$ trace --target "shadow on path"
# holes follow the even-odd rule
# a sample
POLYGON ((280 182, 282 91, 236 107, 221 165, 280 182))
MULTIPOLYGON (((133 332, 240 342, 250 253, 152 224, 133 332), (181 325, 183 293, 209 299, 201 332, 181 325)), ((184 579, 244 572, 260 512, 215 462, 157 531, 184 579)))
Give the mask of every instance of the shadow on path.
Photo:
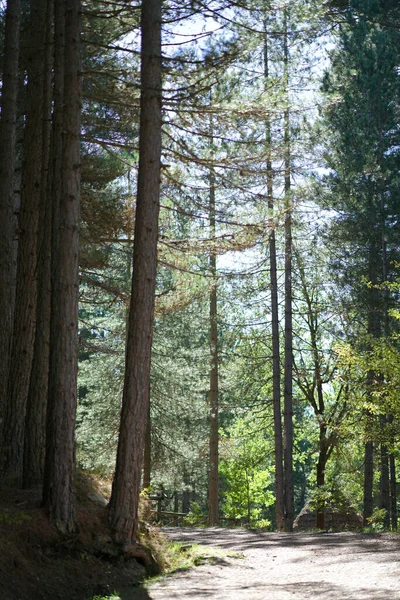
POLYGON ((295 548, 304 548, 317 547, 322 551, 332 551, 332 553, 377 553, 381 555, 387 553, 400 552, 400 536, 395 534, 363 533, 354 533, 350 532, 340 533, 262 533, 239 529, 209 528, 205 529, 187 528, 164 528, 163 530, 168 538, 178 541, 216 546, 229 550, 244 551, 254 549, 295 548))

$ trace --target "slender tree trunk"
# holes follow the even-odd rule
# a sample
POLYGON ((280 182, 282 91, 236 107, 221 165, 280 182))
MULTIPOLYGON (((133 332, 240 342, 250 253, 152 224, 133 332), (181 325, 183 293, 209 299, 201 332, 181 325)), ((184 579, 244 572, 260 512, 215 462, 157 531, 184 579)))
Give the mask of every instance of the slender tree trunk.
POLYGON ((51 208, 48 185, 51 123, 52 81, 52 1, 41 0, 37 3, 37 30, 40 34, 42 44, 39 53, 42 87, 42 132, 40 200, 37 273, 38 277, 38 296, 34 348, 26 415, 24 446, 23 473, 23 487, 29 487, 43 482, 44 468, 46 416, 49 369, 49 355, 51 308, 51 208))
MULTIPOLYGON (((386 215, 384 194, 380 193, 381 231, 382 270, 382 281, 384 286, 383 291, 383 334, 386 339, 389 335, 389 290, 386 284, 387 280, 387 266, 386 215)), ((381 446, 381 475, 380 480, 381 508, 385 510, 384 525, 386 529, 390 529, 391 519, 390 476, 389 471, 389 456, 387 444, 383 443, 381 446)), ((390 418, 383 414, 381 417, 381 427, 384 433, 385 439, 387 434, 387 424, 390 418)), ((383 386, 383 374, 379 378, 383 386)))
POLYGON ((190 509, 190 493, 189 489, 190 483, 190 478, 188 474, 185 469, 183 476, 183 483, 185 487, 182 493, 182 512, 185 513, 189 513, 190 509))
MULTIPOLYGON (((218 332, 217 291, 217 255, 213 247, 210 254, 210 264, 211 286, 209 301, 210 329, 210 386, 209 390, 210 422, 209 459, 209 511, 208 518, 210 527, 218 523, 219 467, 219 383, 218 344, 218 332)), ((215 240, 216 230, 215 174, 211 167, 209 177, 210 181, 209 214, 210 236, 211 240, 215 240)), ((213 143, 212 130, 211 132, 211 146, 213 143)))
POLYGON ((395 457, 392 452, 389 457, 390 473, 390 504, 391 524, 392 530, 396 531, 398 526, 397 507, 397 493, 396 470, 395 457))
MULTIPOLYGON (((368 302, 368 334, 374 339, 379 338, 381 328, 379 306, 379 299, 377 287, 377 256, 376 243, 372 239, 369 249, 369 279, 372 285, 368 291, 369 295, 368 302)), ((363 520, 364 526, 368 526, 368 519, 372 516, 373 510, 373 504, 374 448, 372 438, 366 442, 364 449, 364 483, 363 506, 363 520)), ((375 373, 370 371, 367 376, 367 389, 369 395, 375 379, 375 373)), ((372 423, 373 415, 368 412, 366 415, 367 429, 369 429, 372 423)))
POLYGON ((23 454, 25 431, 25 420, 33 355, 36 320, 37 288, 37 254, 40 201, 42 192, 43 118, 43 106, 45 39, 46 8, 43 0, 33 0, 30 6, 29 25, 29 40, 27 58, 27 106, 25 130, 24 134, 20 217, 15 310, 8 392, 8 403, 6 412, 4 445, 5 449, 5 474, 20 485, 23 469, 23 454))
POLYGON ((2 353, 0 364, 0 446, 4 447, 2 440, 3 427, 7 400, 7 391, 13 319, 13 210, 14 175, 15 159, 18 82, 21 0, 8 0, 5 16, 5 31, 3 61, 3 71, 1 95, 0 134, 0 346, 2 353))
MULTIPOLYGON (((381 444, 380 453, 381 464, 380 487, 380 508, 385 510, 384 522, 383 523, 385 528, 388 529, 390 528, 390 510, 391 506, 390 501, 390 487, 389 464, 389 458, 388 449, 385 444, 381 444)), ((386 420, 385 417, 382 417, 381 421, 384 429, 386 420)))
POLYGON ((116 468, 109 510, 109 520, 116 542, 129 545, 135 540, 137 528, 137 518, 144 445, 145 426, 149 403, 151 354, 156 276, 161 154, 161 0, 143 0, 141 20, 142 40, 139 152, 139 167, 136 220, 135 227, 132 288, 128 338, 126 354, 125 375, 119 439, 116 468))
POLYGON ((80 186, 80 160, 79 147, 80 125, 80 86, 79 82, 80 60, 80 0, 68 0, 64 3, 57 1, 55 5, 55 21, 58 28, 56 35, 62 39, 62 22, 65 16, 65 45, 55 48, 61 55, 56 60, 55 67, 63 64, 63 120, 61 190, 60 206, 55 208, 53 223, 58 221, 59 227, 52 237, 57 242, 52 263, 57 269, 53 275, 49 391, 44 489, 43 499, 51 521, 62 532, 74 531, 75 525, 74 488, 75 468, 75 425, 77 393, 78 335, 78 290, 80 186))
POLYGON ((368 441, 364 447, 364 478, 363 501, 363 523, 364 527, 368 525, 368 519, 372 516, 373 510, 373 441, 368 441))
POLYGON ((285 221, 284 225, 285 231, 285 337, 284 360, 284 501, 285 505, 284 520, 284 527, 286 532, 293 531, 294 511, 293 466, 293 351, 292 310, 292 210, 291 187, 291 162, 290 129, 289 88, 288 63, 289 59, 287 12, 285 9, 284 42, 284 54, 285 82, 287 94, 287 105, 284 116, 285 179, 284 183, 285 197, 285 221))
MULTIPOLYGON (((319 452, 316 473, 317 490, 324 486, 325 482, 325 474, 327 459, 326 437, 327 429, 325 424, 321 424, 319 434, 319 452)), ((316 528, 322 530, 325 528, 325 503, 319 496, 316 513, 316 528)))
MULTIPOLYGON (((272 333, 273 398, 274 430, 275 476, 275 512, 278 531, 283 531, 285 527, 284 520, 284 492, 283 469, 283 444, 281 410, 280 369, 280 353, 279 330, 277 264, 274 213, 273 186, 273 178, 271 154, 271 125, 269 115, 266 121, 267 178, 267 191, 270 228, 269 237, 270 269, 271 301, 272 333)), ((265 33, 264 42, 264 75, 266 86, 268 81, 269 75, 267 26, 267 19, 265 19, 264 26, 265 33)))

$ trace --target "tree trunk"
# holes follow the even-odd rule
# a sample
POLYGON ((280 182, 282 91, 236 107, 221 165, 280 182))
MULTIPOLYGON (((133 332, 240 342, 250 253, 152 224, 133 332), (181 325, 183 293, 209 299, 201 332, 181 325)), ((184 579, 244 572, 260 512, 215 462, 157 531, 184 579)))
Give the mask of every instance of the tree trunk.
MULTIPOLYGON (((379 294, 377 287, 378 282, 377 277, 377 255, 376 242, 372 239, 369 248, 368 259, 369 279, 371 286, 368 290, 368 319, 367 324, 368 334, 374 339, 379 339, 381 331, 381 326, 379 294)), ((370 439, 364 446, 364 485, 363 508, 363 520, 364 526, 368 526, 368 519, 372 516, 373 510, 373 478, 374 474, 373 455, 373 443, 370 439)), ((367 375, 367 393, 370 394, 375 380, 375 372, 369 371, 367 375)), ((372 421, 373 415, 368 412, 366 413, 367 430, 369 429, 369 425, 372 421)))
POLYGON ((390 504, 391 524, 392 530, 396 531, 398 526, 397 509, 397 494, 396 471, 395 456, 391 453, 389 457, 390 473, 390 504))
POLYGON ((21 0, 8 0, 5 17, 2 88, 1 93, 0 135, 0 347, 2 351, 2 357, 0 363, 0 443, 3 448, 2 436, 7 399, 7 391, 13 320, 13 206, 15 156, 18 83, 19 51, 21 4, 21 0))
POLYGON ((43 482, 44 468, 46 416, 49 370, 49 355, 51 308, 51 209, 48 184, 50 149, 52 87, 52 2, 41 0, 37 2, 37 19, 36 30, 41 33, 42 45, 39 53, 42 84, 42 97, 41 172, 37 271, 38 281, 38 299, 37 303, 35 337, 32 367, 28 396, 25 428, 23 470, 23 487, 30 487, 43 482))
MULTIPOLYGON (((219 493, 219 424, 219 383, 218 346, 217 281, 217 259, 214 247, 210 254, 210 264, 211 286, 209 301, 210 331, 210 373, 209 377, 210 385, 209 392, 210 428, 209 451, 209 511, 208 515, 209 525, 213 526, 218 523, 219 493)), ((216 232, 215 173, 210 168, 210 187, 209 210, 210 234, 211 240, 215 240, 216 232)), ((213 144, 212 131, 211 133, 211 144, 213 144)))
POLYGON ((137 528, 137 518, 144 445, 145 426, 149 402, 151 354, 156 276, 161 154, 161 0, 143 0, 141 20, 142 41, 140 122, 139 145, 139 165, 136 218, 135 228, 132 287, 125 369, 125 375, 116 468, 109 510, 109 520, 116 541, 123 544, 130 544, 135 540, 137 528))
POLYGON ((364 447, 364 482, 363 505, 363 523, 364 527, 368 526, 368 519, 372 516, 373 510, 373 441, 368 441, 364 447))
MULTIPOLYGON (((316 471, 316 475, 317 491, 323 487, 325 483, 325 474, 327 459, 326 437, 327 429, 325 425, 321 423, 319 434, 319 453, 316 471)), ((325 502, 318 495, 318 501, 316 513, 316 528, 321 530, 325 529, 325 502)))
POLYGON ((63 533, 75 530, 74 484, 75 472, 75 425, 77 393, 78 335, 78 283, 80 184, 80 161, 79 146, 80 124, 80 87, 79 82, 80 60, 80 0, 68 0, 64 3, 56 1, 55 23, 58 29, 56 35, 62 42, 62 23, 65 16, 65 45, 56 48, 56 69, 62 62, 64 79, 63 96, 63 129, 62 152, 61 189, 60 207, 55 206, 56 214, 52 223, 59 222, 59 229, 53 233, 53 242, 57 242, 52 263, 56 268, 53 279, 49 391, 44 491, 44 504, 48 511, 51 522, 63 533))
POLYGON ((288 59, 289 61, 287 12, 285 9, 284 44, 284 59, 287 100, 287 105, 284 116, 285 179, 284 183, 285 199, 285 221, 284 225, 285 231, 285 337, 284 360, 284 492, 284 531, 289 532, 293 531, 294 511, 293 466, 293 352, 292 309, 292 211, 291 188, 291 162, 290 129, 288 59))
POLYGON ((5 474, 20 485, 23 469, 23 454, 25 431, 25 420, 33 355, 36 318, 37 288, 37 256, 39 211, 43 180, 42 173, 43 139, 43 107, 45 38, 46 8, 43 0, 34 0, 30 7, 27 64, 27 106, 25 130, 24 134, 20 217, 15 310, 12 348, 8 390, 8 403, 6 412, 4 444, 5 450, 5 474))
MULTIPOLYGON (((270 270, 271 300, 272 335, 273 398, 274 432, 275 478, 275 512, 278 531, 283 531, 285 527, 284 520, 284 492, 283 469, 283 444, 280 394, 280 353, 279 330, 278 299, 277 269, 276 246, 274 214, 273 185, 273 179, 271 155, 271 125, 269 115, 266 121, 267 180, 267 191, 270 229, 269 236, 270 270)), ((266 85, 269 77, 267 25, 267 19, 264 21, 264 76, 266 85)))
MULTIPOLYGON (((380 508, 385 510, 385 514, 383 523, 385 528, 388 529, 390 528, 390 494, 389 471, 389 458, 388 449, 385 444, 381 444, 380 452, 381 464, 380 489, 380 508)), ((386 420, 385 418, 382 418, 382 422, 386 420)))

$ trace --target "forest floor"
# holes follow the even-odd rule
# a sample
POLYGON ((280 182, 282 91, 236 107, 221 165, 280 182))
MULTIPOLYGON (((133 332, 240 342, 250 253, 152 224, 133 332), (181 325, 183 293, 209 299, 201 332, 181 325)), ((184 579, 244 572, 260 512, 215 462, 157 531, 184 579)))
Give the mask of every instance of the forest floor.
POLYGON ((235 551, 243 554, 243 558, 226 557, 213 564, 205 564, 187 572, 182 572, 159 580, 148 586, 147 590, 151 600, 247 600, 396 600, 400 599, 400 535, 392 534, 345 533, 299 533, 289 534, 255 533, 238 529, 169 529, 164 530, 170 539, 189 544, 194 543, 222 548, 227 551, 235 551))
MULTIPOLYGON (((152 581, 143 587, 139 584, 152 570, 115 550, 106 527, 105 508, 89 498, 93 495, 89 482, 82 481, 78 487, 78 531, 70 537, 60 536, 49 523, 40 505, 40 490, 15 490, 0 488, 0 600, 92 600, 96 596, 103 598, 117 592, 121 600, 234 600, 385 600, 400 600, 400 535, 356 533, 297 534, 256 533, 241 529, 194 529, 168 528, 163 530, 169 539, 183 543, 182 552, 194 544, 223 549, 221 553, 209 551, 211 559, 200 566, 152 581)), ((159 535, 155 528, 154 541, 159 544, 159 535)))

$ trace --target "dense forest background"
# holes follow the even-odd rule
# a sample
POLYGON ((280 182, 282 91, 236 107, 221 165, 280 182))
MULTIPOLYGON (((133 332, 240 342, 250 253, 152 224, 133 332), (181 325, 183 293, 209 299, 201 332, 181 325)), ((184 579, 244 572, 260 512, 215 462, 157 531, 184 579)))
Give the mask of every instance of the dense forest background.
POLYGON ((216 0, 191 2, 64 0, 8 0, 1 13, 0 230, 0 379, 1 469, 3 483, 27 487, 43 485, 43 501, 51 520, 64 532, 75 529, 74 484, 76 467, 109 477, 115 472, 109 515, 117 542, 134 538, 140 489, 163 490, 165 508, 190 514, 192 522, 231 522, 288 531, 308 499, 317 512, 315 527, 324 529, 325 507, 362 512, 365 526, 396 529, 398 509, 396 472, 399 464, 399 290, 400 8, 397 0, 216 0))

